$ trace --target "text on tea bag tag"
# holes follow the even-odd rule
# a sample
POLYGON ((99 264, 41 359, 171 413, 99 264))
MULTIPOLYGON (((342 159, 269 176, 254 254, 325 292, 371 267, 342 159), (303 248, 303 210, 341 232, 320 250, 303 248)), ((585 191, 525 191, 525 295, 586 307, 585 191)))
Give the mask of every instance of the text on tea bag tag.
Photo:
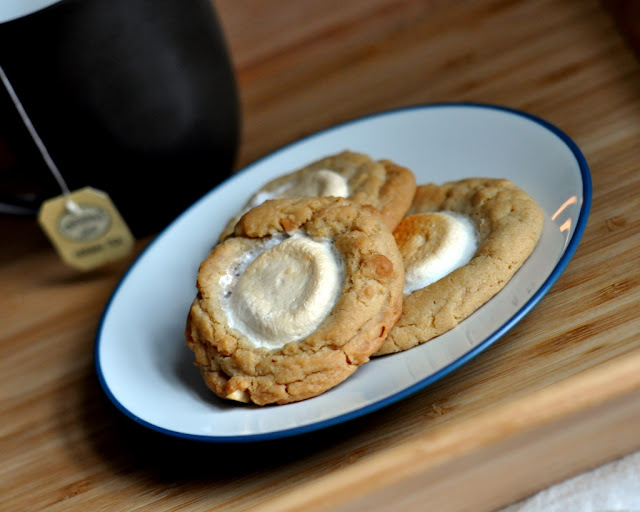
POLYGON ((65 263, 80 270, 89 270, 126 256, 133 249, 134 239, 129 229, 107 195, 98 190, 87 187, 65 195, 58 196, 43 202, 38 217, 38 221, 62 259, 65 263))

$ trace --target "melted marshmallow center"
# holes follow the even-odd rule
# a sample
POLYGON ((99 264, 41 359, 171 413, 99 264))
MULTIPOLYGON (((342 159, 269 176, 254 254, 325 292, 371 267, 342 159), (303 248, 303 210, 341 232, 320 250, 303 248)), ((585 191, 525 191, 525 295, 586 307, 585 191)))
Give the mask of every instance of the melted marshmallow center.
POLYGON ((409 218, 404 219, 418 227, 411 230, 412 234, 399 242, 400 248, 405 265, 405 279, 404 294, 408 295, 437 281, 457 269, 467 264, 473 257, 478 247, 478 240, 475 225, 469 217, 455 212, 439 212, 413 215, 414 219, 409 218))
POLYGON ((344 279, 340 255, 330 241, 317 241, 303 235, 298 234, 277 243, 272 243, 261 248, 243 264, 244 268, 225 278, 227 282, 224 301, 231 327, 239 329, 254 346, 274 349, 308 336, 322 323, 337 301, 344 279))
POLYGON ((306 174, 301 177, 292 179, 280 187, 272 191, 265 191, 259 192, 250 200, 249 205, 252 208, 257 206, 270 199, 275 199, 299 197, 325 197, 329 196, 340 197, 347 197, 349 194, 348 183, 345 177, 336 172, 326 169, 321 169, 314 172, 306 174))

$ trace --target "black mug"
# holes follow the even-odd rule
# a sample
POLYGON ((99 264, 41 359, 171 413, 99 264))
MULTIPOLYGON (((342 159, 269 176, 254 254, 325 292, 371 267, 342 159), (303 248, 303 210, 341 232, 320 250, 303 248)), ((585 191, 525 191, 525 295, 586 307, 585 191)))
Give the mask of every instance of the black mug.
MULTIPOLYGON (((108 193, 137 237, 158 232, 194 201, 232 173, 239 142, 240 112, 236 83, 230 55, 212 0, 2 0, 0 8, 0 64, 42 141, 71 190, 90 185, 108 193)), ((5 87, 0 85, 0 202, 27 211, 45 199, 61 192, 45 163, 5 87)))

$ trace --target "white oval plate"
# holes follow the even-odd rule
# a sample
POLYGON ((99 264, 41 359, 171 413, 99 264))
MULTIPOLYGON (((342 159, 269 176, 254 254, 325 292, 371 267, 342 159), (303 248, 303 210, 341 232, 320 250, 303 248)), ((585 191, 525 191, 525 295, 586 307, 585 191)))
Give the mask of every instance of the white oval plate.
POLYGON ((436 104, 384 112, 342 124, 296 142, 260 160, 228 179, 191 206, 154 240, 126 273, 106 308, 96 341, 95 360, 100 383, 110 399, 122 412, 140 424, 169 435, 201 441, 234 442, 273 439, 316 430, 357 417, 404 398, 452 372, 493 343, 528 313, 558 278, 574 252, 586 224, 591 198, 589 167, 577 146, 562 131, 531 115, 496 106, 469 104, 436 104), (195 281, 198 268, 228 220, 261 184, 321 157, 347 149, 367 153, 377 159, 386 157, 414 170, 418 184, 448 181, 475 176, 508 178, 532 195, 546 214, 543 235, 532 255, 502 291, 456 328, 410 351, 373 359, 343 383, 318 397, 284 406, 256 407, 222 401, 207 390, 192 362, 193 357, 184 340, 186 314, 195 295, 195 281))

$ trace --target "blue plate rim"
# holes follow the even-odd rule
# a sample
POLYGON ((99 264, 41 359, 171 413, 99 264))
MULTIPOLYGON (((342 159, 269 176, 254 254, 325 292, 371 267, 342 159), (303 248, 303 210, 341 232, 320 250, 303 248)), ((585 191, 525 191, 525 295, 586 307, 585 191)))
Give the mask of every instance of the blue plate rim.
POLYGON ((339 123, 287 143, 249 164, 207 192, 179 215, 154 238, 135 259, 124 274, 108 300, 99 322, 94 347, 94 364, 100 386, 105 394, 118 410, 136 423, 159 433, 190 441, 217 443, 244 443, 273 440, 305 434, 341 424, 366 415, 406 398, 458 369, 494 343, 519 322, 546 294, 565 269, 575 252, 586 227, 592 200, 592 184, 589 166, 582 152, 577 145, 565 132, 546 120, 524 111, 501 105, 471 102, 442 102, 438 103, 422 103, 378 111, 339 123), (570 149, 579 166, 582 182, 582 202, 574 231, 559 261, 549 276, 533 295, 511 318, 475 347, 441 369, 418 382, 390 396, 368 405, 327 419, 301 426, 264 433, 232 436, 210 436, 190 434, 163 428, 140 418, 118 401, 109 388, 101 368, 99 353, 103 326, 111 305, 121 286, 143 257, 171 226, 198 204, 212 194, 224 183, 243 173, 248 172, 262 162, 295 145, 331 131, 371 119, 413 110, 424 110, 459 107, 495 110, 525 118, 552 132, 570 149))

